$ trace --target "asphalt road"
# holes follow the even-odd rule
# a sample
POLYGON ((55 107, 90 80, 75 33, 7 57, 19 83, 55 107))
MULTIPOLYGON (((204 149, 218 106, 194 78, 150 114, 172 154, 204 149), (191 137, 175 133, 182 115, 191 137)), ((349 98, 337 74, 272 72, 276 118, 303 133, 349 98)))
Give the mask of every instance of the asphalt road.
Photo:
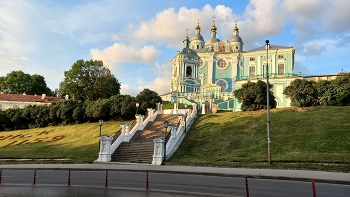
MULTIPOLYGON (((106 180, 106 171, 71 171, 70 187, 67 186, 69 173, 67 170, 40 170, 36 171, 36 175, 35 186, 33 186, 34 178, 34 170, 3 170, 0 188, 0 196, 16 196, 20 197, 25 196, 58 196, 62 197, 69 196, 138 196, 206 196, 246 196, 245 178, 197 175, 181 174, 149 173, 148 177, 149 183, 149 191, 146 190, 147 173, 143 172, 134 172, 112 171, 108 171, 108 188, 105 188, 106 180)), ((249 192, 250 196, 267 196, 272 197, 291 196, 308 197, 312 196, 312 186, 310 182, 279 180, 273 180, 249 178, 248 183, 249 192)), ((317 197, 326 197, 330 196, 337 197, 350 197, 350 185, 333 184, 316 182, 316 189, 317 197)))

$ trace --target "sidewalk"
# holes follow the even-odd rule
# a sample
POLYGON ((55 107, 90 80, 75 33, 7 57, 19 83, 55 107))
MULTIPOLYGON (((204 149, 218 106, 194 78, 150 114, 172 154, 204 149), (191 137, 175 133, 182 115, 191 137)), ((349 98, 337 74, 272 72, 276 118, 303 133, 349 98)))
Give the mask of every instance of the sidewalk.
POLYGON ((22 164, 0 165, 0 169, 4 170, 8 169, 15 170, 28 170, 32 169, 43 170, 71 170, 94 171, 100 171, 104 170, 113 171, 132 171, 168 173, 202 174, 203 175, 228 176, 237 177, 242 177, 246 176, 254 178, 273 179, 295 180, 302 181, 309 181, 313 180, 318 182, 322 182, 344 184, 350 185, 350 173, 330 172, 319 171, 299 170, 262 169, 234 168, 206 167, 186 166, 157 166, 145 164, 110 163, 96 163, 92 164, 22 164))

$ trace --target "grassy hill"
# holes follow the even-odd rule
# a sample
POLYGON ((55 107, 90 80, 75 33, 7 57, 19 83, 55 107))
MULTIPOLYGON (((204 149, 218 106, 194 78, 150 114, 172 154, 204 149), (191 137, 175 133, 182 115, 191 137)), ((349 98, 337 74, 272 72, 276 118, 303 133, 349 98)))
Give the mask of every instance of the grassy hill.
MULTIPOLYGON (((166 163, 173 164, 244 167, 299 168, 345 171, 350 172, 350 107, 313 107, 311 108, 295 108, 275 109, 271 110, 272 165, 267 165, 267 144, 266 111, 248 112, 225 112, 198 116, 179 149, 166 163)), ((23 162, 49 162, 86 163, 94 161, 98 156, 98 145, 99 127, 98 123, 85 123, 85 124, 51 127, 36 129, 0 132, 0 162, 5 163, 12 162, 3 159, 47 159, 43 161, 36 160, 23 162), (59 161, 50 160, 51 158, 63 160, 59 161)), ((119 128, 119 122, 106 122, 102 127, 102 134, 114 134, 119 128)))
MULTIPOLYGON (((91 162, 98 158, 100 128, 98 123, 86 123, 84 124, 50 127, 34 129, 0 132, 0 162, 4 163, 7 162, 14 162, 5 159, 36 159, 32 162, 51 162, 86 163, 91 162), (60 161, 50 161, 50 159, 63 159, 60 161), (39 159, 46 159, 43 161, 37 160, 39 159)), ((105 122, 102 128, 102 135, 114 135, 114 133, 120 129, 119 122, 111 122, 105 122)), ((27 163, 31 161, 23 161, 27 163)))
POLYGON ((275 109, 271 110, 271 123, 270 127, 272 144, 272 155, 273 165, 267 165, 267 135, 266 110, 255 112, 227 112, 200 116, 194 123, 193 126, 178 150, 166 163, 173 164, 200 165, 231 166, 287 168, 302 168, 346 171, 350 171, 350 107, 313 107, 311 108, 293 108, 275 109))

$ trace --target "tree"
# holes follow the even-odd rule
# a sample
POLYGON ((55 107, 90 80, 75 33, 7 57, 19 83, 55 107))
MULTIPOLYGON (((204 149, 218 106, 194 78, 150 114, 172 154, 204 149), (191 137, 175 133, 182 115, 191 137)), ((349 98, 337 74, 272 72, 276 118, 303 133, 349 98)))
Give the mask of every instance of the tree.
POLYGON ((315 87, 315 81, 311 81, 304 79, 295 79, 295 80, 291 82, 291 84, 284 89, 283 94, 285 94, 288 99, 289 97, 291 101, 291 105, 297 107, 307 107, 312 106, 319 105, 318 100, 317 91, 315 87))
POLYGON ((135 117, 136 107, 136 103, 135 98, 129 95, 122 95, 118 94, 120 95, 116 95, 109 98, 110 108, 110 118, 116 120, 126 120, 131 119, 135 117))
POLYGON ((119 94, 120 88, 120 84, 117 79, 113 76, 108 68, 104 66, 102 61, 94 60, 87 61, 79 60, 73 64, 71 69, 64 72, 65 79, 60 83, 60 87, 62 92, 71 96, 71 98, 75 100, 88 101, 95 101, 99 99, 108 98, 114 95, 119 94))
POLYGON ((32 75, 28 74, 26 74, 22 71, 12 71, 12 72, 8 74, 4 77, 0 77, 0 91, 5 93, 16 94, 24 94, 22 93, 31 94, 43 94, 52 95, 52 94, 51 90, 47 87, 47 85, 43 76, 36 74, 32 75))
POLYGON ((157 103, 162 101, 161 97, 157 93, 153 91, 148 89, 144 89, 143 91, 139 93, 136 97, 136 102, 138 102, 140 106, 139 105, 138 113, 140 114, 144 114, 146 111, 147 113, 147 108, 155 108, 157 103))
MULTIPOLYGON (((238 101, 242 103, 241 106, 241 110, 244 111, 253 111, 261 109, 267 109, 267 100, 266 87, 266 83, 260 80, 259 79, 256 83, 254 82, 248 81, 247 83, 243 84, 241 88, 236 90, 233 92, 238 101)), ((269 100, 270 108, 275 108, 276 106, 275 97, 272 92, 273 85, 269 84, 269 100)))
POLYGON ((324 103, 328 105, 339 106, 343 106, 350 105, 350 73, 343 72, 338 74, 340 75, 335 79, 330 82, 330 87, 325 91, 321 99, 324 103))

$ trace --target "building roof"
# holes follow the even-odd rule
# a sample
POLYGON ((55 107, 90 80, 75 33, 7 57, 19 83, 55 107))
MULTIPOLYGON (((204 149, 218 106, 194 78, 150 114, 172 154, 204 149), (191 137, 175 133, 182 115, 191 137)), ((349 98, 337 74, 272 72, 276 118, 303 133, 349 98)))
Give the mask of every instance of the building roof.
MULTIPOLYGON (((294 47, 286 46, 270 45, 269 51, 270 50, 283 49, 292 48, 294 47)), ((245 52, 252 52, 266 50, 265 45, 254 49, 252 49, 245 52)))
POLYGON ((64 101, 65 99, 61 97, 46 96, 40 95, 34 95, 16 94, 5 94, 1 93, 0 96, 0 101, 6 101, 25 102, 35 102, 46 103, 50 103, 56 101, 64 101))
POLYGON ((219 39, 215 37, 212 37, 208 39, 205 43, 206 46, 212 44, 212 43, 216 43, 220 41, 219 39))
POLYGON ((194 37, 193 35, 192 40, 199 40, 204 41, 204 40, 201 34, 194 34, 194 37))
POLYGON ((186 47, 187 48, 184 48, 178 53, 183 54, 189 56, 198 56, 196 52, 195 51, 191 49, 186 47))

